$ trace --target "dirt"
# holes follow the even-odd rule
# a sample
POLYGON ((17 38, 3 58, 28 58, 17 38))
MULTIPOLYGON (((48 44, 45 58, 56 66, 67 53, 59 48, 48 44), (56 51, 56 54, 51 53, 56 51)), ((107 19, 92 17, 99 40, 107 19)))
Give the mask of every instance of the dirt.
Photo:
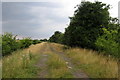
MULTIPOLYGON (((41 51, 39 52, 41 53, 45 53, 46 51, 50 51, 59 55, 61 58, 62 59, 66 62, 67 66, 72 74, 75 78, 85 78, 85 80, 89 80, 87 75, 81 70, 76 68, 72 62, 71 61, 69 57, 68 59, 68 57, 64 55, 64 52, 60 52, 56 51, 54 47, 49 44, 51 43, 43 43, 45 44, 41 47, 43 47, 41 51)), ((42 56, 39 61, 37 65, 38 66, 39 66, 41 70, 39 74, 37 75, 41 78, 45 78, 45 75, 46 77, 48 73, 47 70, 47 64, 46 63, 48 59, 48 55, 44 54, 42 54, 42 56)))
POLYGON ((40 68, 40 72, 38 74, 39 79, 40 78, 44 78, 48 75, 47 68, 47 64, 46 63, 48 59, 48 55, 44 54, 47 50, 48 49, 46 43, 44 43, 44 45, 42 47, 40 51, 40 59, 36 65, 36 66, 40 68))

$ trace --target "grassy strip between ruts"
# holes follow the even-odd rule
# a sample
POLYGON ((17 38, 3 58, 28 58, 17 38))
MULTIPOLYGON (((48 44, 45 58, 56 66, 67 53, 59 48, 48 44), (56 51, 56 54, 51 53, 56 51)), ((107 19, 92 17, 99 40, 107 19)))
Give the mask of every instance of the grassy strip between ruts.
MULTIPOLYGON (((74 48, 70 49, 64 50, 65 55, 70 58, 72 63, 77 67, 80 69, 82 69, 89 77, 90 78, 118 78, 118 61, 115 59, 111 57, 104 56, 99 54, 95 51, 90 50, 86 49, 77 48, 74 48)), ((63 48, 63 45, 52 43, 52 47, 53 45, 55 49, 56 47, 56 50, 61 52, 63 48)))
POLYGON ((47 53, 49 54, 49 58, 47 59, 49 59, 47 63, 48 67, 47 65, 48 69, 49 74, 48 74, 47 78, 73 78, 73 76, 69 70, 65 62, 60 56, 55 53, 47 53))

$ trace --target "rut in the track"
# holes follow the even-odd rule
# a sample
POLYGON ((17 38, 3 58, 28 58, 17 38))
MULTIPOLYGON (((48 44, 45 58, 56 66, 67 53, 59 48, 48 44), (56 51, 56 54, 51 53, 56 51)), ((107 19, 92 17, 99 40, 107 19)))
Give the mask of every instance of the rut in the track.
MULTIPOLYGON (((44 43, 44 45, 43 45, 41 50, 40 53, 44 53, 48 51, 53 53, 54 54, 58 54, 60 57, 62 59, 66 62, 67 66, 72 74, 75 78, 86 78, 86 80, 89 80, 87 79, 88 77, 84 72, 79 69, 75 68, 77 67, 75 66, 74 65, 69 58, 64 55, 64 52, 59 52, 54 49, 56 48, 50 45, 52 44, 48 43, 44 43)), ((46 63, 48 59, 48 55, 46 54, 42 54, 42 56, 39 61, 37 65, 38 66, 41 68, 41 72, 37 75, 39 76, 37 77, 44 78, 48 75, 49 72, 46 71, 48 71, 47 68, 47 64, 46 63)))
POLYGON ((65 60, 65 61, 67 65, 67 66, 71 72, 74 77, 77 78, 86 78, 86 80, 89 80, 87 79, 88 77, 84 72, 79 69, 77 69, 71 61, 70 58, 69 58, 64 55, 64 52, 60 52, 56 51, 54 47, 52 45, 51 47, 49 43, 49 47, 51 51, 57 54, 64 60, 65 60))

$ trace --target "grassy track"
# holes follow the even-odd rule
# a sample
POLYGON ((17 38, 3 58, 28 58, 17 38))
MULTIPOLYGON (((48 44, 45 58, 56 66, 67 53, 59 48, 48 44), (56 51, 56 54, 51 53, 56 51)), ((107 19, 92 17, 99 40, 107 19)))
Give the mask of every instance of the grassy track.
MULTIPOLYGON (((106 57, 102 55, 98 55, 98 53, 94 51, 85 49, 77 48, 71 48, 73 49, 69 49, 64 51, 66 56, 70 58, 72 63, 74 63, 74 65, 78 68, 83 70, 87 73, 90 78, 117 78, 118 76, 118 65, 117 60, 114 59, 110 57, 106 57)), ((62 47, 63 49, 63 45, 56 44, 52 44, 57 51, 61 52, 63 51, 62 47)))
POLYGON ((64 46, 59 44, 51 43, 41 43, 39 44, 30 46, 28 49, 20 50, 15 52, 11 55, 4 57, 2 61, 3 65, 3 78, 76 78, 80 77, 81 78, 85 77, 86 79, 89 75, 90 78, 116 78, 118 74, 118 67, 117 62, 115 59, 108 57, 110 58, 100 55, 98 55, 97 52, 91 50, 76 48, 71 49, 63 50, 64 46), (86 76, 87 74, 88 76, 86 76))

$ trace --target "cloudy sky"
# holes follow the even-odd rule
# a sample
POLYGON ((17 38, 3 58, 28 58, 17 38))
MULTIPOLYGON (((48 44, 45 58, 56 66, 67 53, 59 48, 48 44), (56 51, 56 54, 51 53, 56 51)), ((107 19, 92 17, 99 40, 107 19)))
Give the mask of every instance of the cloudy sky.
MULTIPOLYGON (((64 30, 67 26, 69 23, 69 19, 68 17, 73 15, 75 9, 74 8, 75 6, 81 2, 81 0, 33 0, 35 1, 31 0, 2 0, 2 31, 5 32, 12 32, 14 34, 18 35, 19 38, 24 37, 30 37, 35 39, 48 38, 55 32, 53 31, 59 31, 64 32, 64 30)), ((104 0, 97 0, 109 4, 111 4, 113 8, 110 11, 111 16, 114 17, 118 17, 118 4, 119 0, 110 0, 112 1, 104 0)), ((87 0, 90 1, 95 1, 93 0, 87 0)), ((1 2, 0 5, 1 7, 1 2)), ((0 22, 1 24, 1 19, 0 22)))

